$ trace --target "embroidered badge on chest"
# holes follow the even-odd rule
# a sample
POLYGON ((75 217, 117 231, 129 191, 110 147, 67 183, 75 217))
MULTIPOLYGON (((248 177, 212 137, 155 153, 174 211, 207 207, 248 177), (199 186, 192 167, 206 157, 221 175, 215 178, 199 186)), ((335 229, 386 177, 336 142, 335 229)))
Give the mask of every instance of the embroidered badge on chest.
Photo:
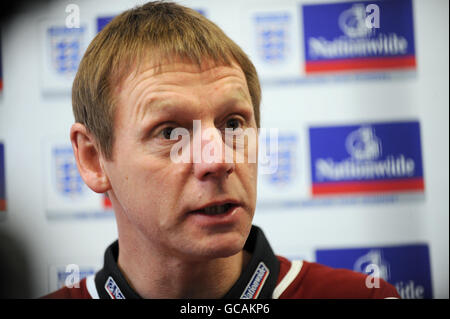
POLYGON ((104 287, 107 292, 112 299, 126 299, 122 293, 118 286, 114 280, 111 276, 109 276, 104 287))
POLYGON ((240 297, 240 299, 256 299, 259 295, 266 280, 270 272, 267 266, 262 262, 260 262, 257 267, 251 278, 244 291, 240 297))

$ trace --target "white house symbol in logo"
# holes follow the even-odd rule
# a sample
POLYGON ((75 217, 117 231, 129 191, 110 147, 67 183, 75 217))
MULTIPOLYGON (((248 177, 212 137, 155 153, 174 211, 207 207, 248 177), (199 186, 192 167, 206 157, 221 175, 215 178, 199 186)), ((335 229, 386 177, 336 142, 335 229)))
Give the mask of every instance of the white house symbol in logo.
POLYGON ((372 249, 366 254, 358 258, 355 263, 353 269, 355 271, 363 273, 368 273, 371 266, 376 265, 378 269, 379 277, 387 281, 388 281, 390 276, 389 265, 382 257, 381 251, 377 249, 372 249))
POLYGON ((382 152, 382 147, 380 139, 376 136, 374 130, 369 126, 364 126, 348 134, 346 141, 346 149, 353 159, 361 161, 362 160, 374 160, 380 157, 382 152))
POLYGON ((373 32, 372 29, 367 27, 366 22, 366 7, 362 4, 354 4, 351 8, 344 11, 340 14, 338 21, 339 26, 344 34, 349 37, 352 38, 364 37, 368 36, 373 32))

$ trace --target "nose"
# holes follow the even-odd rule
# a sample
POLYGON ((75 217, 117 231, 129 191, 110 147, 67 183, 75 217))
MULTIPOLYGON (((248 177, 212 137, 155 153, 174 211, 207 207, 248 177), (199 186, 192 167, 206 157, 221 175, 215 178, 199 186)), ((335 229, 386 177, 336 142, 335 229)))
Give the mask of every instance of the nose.
POLYGON ((221 132, 213 126, 209 126, 204 129, 201 129, 194 133, 193 157, 193 171, 195 177, 201 180, 206 180, 211 178, 216 179, 226 178, 234 172, 235 168, 235 164, 232 159, 227 161, 227 153, 233 150, 226 150, 226 146, 223 140, 221 132))

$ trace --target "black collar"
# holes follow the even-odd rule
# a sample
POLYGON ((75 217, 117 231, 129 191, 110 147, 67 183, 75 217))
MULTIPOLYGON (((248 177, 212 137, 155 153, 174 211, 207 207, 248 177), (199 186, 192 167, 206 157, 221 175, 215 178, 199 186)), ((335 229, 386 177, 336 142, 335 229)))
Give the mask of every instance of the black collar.
MULTIPOLYGON (((279 263, 261 229, 253 225, 248 238, 245 244, 244 249, 252 254, 250 261, 236 282, 224 296, 223 299, 268 299, 272 297, 272 293, 276 285, 279 272, 279 263)), ((98 294, 101 299, 141 299, 141 297, 132 289, 119 269, 117 263, 119 248, 117 240, 106 249, 104 260, 104 267, 95 275, 95 283, 98 294)))

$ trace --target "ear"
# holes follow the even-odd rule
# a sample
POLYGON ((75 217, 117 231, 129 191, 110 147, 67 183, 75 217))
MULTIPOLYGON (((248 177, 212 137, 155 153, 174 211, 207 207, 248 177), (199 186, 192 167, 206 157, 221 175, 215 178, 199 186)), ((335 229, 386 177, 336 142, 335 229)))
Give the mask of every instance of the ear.
POLYGON ((84 181, 95 193, 104 193, 112 188, 104 169, 103 162, 104 159, 96 143, 94 137, 86 128, 82 123, 76 123, 72 125, 70 132, 70 137, 74 154, 79 172, 84 181))

